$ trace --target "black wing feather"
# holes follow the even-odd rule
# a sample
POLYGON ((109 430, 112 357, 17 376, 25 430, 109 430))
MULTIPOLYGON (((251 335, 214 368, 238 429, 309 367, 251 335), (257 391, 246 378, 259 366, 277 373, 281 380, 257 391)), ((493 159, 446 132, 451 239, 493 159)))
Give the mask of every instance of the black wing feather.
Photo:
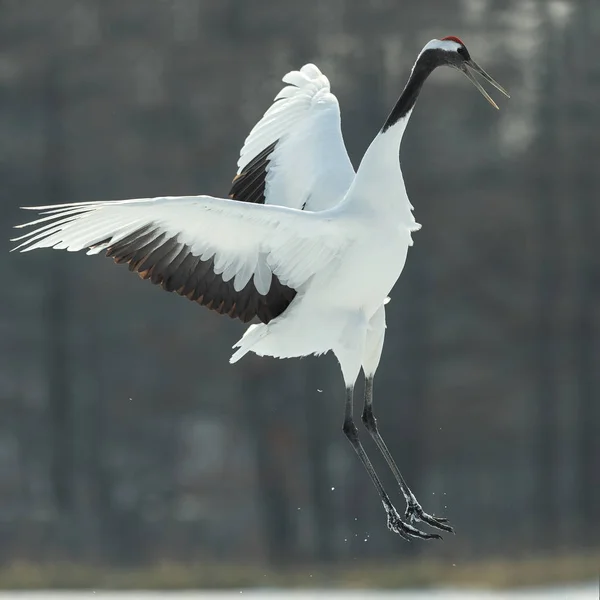
MULTIPOLYGON (((170 292, 174 292, 219 313, 238 319, 245 323, 256 317, 263 323, 267 323, 284 312, 296 295, 296 290, 284 285, 273 275, 270 289, 266 295, 258 294, 252 278, 240 292, 233 288, 233 279, 227 282, 214 271, 214 257, 206 260, 193 255, 189 246, 179 242, 176 236, 167 239, 164 233, 160 234, 156 226, 147 225, 108 247, 106 255, 114 258, 115 262, 128 264, 130 270, 135 271, 142 277, 170 292)), ((277 141, 263 150, 234 178, 229 196, 238 201, 265 204, 264 191, 269 160, 277 141)))

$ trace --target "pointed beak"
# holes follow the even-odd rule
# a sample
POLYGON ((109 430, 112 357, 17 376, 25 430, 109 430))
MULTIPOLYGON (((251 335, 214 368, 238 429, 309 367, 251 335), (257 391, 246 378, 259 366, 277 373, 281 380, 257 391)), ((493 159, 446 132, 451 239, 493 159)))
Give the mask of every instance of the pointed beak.
POLYGON ((460 69, 479 91, 490 104, 497 109, 500 109, 475 77, 472 71, 479 74, 481 77, 492 85, 509 99, 510 97, 506 90, 499 84, 482 68, 473 60, 469 59, 463 63, 460 69))

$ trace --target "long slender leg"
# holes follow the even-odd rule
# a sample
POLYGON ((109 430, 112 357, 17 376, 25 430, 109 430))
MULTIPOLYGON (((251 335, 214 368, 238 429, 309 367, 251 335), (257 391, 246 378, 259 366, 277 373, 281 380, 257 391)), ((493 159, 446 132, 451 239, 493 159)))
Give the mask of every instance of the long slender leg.
POLYGON ((430 515, 424 512, 421 506, 408 486, 396 464, 378 430, 377 422, 373 413, 373 388, 374 376, 365 376, 365 391, 364 406, 362 416, 362 421, 372 437, 392 472, 405 498, 407 505, 405 515, 405 519, 411 523, 421 521, 435 528, 454 533, 453 528, 447 524, 448 519, 430 515))
POLYGON ((346 395, 345 416, 343 430, 358 456, 376 488, 379 494, 387 514, 387 524, 389 529, 409 541, 411 537, 416 537, 424 539, 442 539, 439 535, 422 532, 403 520, 391 502, 366 453, 359 439, 358 431, 353 419, 353 386, 346 388, 346 395))

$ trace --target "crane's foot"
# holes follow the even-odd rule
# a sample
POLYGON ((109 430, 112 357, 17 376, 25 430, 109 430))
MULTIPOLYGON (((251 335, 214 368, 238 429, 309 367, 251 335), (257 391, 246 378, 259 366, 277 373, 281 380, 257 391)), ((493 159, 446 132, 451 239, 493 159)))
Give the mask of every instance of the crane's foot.
POLYGON ((387 526, 392 532, 396 533, 409 542, 413 538, 428 539, 442 539, 442 536, 421 531, 402 519, 393 505, 384 503, 384 507, 387 514, 387 526))
POLYGON ((455 533, 452 526, 448 524, 448 519, 441 517, 435 517, 424 512, 421 506, 413 495, 408 501, 404 517, 408 523, 413 523, 422 522, 427 524, 434 528, 451 533, 455 533))

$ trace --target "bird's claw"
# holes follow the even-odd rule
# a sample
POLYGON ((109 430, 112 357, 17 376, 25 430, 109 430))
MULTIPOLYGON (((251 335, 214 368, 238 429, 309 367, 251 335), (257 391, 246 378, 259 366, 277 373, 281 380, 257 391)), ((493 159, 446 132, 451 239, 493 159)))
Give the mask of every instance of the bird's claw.
POLYGON ((387 526, 392 532, 396 533, 409 542, 413 538, 428 539, 442 539, 442 535, 428 533, 421 531, 402 519, 396 510, 391 504, 388 506, 384 504, 387 515, 387 526))
POLYGON ((420 505, 413 496, 408 502, 404 517, 408 523, 424 522, 432 527, 454 534, 454 530, 452 526, 448 524, 448 519, 443 517, 437 517, 425 513, 420 505))

